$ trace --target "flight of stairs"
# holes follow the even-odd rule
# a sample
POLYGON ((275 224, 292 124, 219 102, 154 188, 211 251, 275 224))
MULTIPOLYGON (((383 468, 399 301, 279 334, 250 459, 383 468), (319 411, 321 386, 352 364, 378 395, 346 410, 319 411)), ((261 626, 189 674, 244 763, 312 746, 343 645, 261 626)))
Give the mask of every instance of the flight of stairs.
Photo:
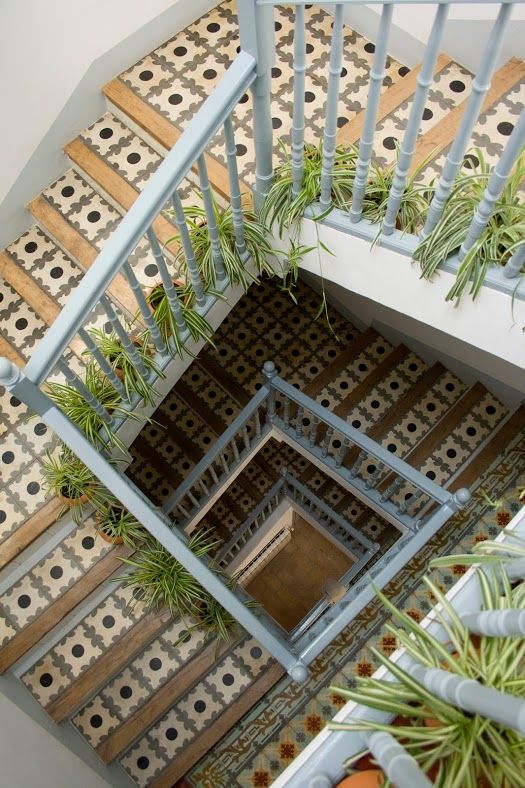
MULTIPOLYGON (((182 625, 165 615, 129 609, 130 594, 110 580, 123 572, 121 558, 131 554, 127 547, 112 547, 96 538, 91 514, 78 526, 67 515, 58 520, 60 504, 45 497, 40 481, 41 458, 53 436, 40 420, 27 421, 27 409, 12 397, 2 396, 0 410, 0 466, 4 488, 0 505, 0 672, 13 669, 57 723, 73 723, 105 762, 117 758, 138 785, 170 785, 186 773, 284 674, 260 647, 243 633, 215 659, 215 648, 196 630, 185 644, 173 646, 182 625)), ((298 308, 278 290, 276 281, 253 285, 213 337, 217 347, 203 350, 166 398, 155 417, 133 444, 129 476, 160 505, 193 467, 258 388, 262 363, 271 357, 284 378, 451 490, 476 484, 480 474, 525 427, 524 409, 512 415, 479 383, 469 387, 437 362, 429 365, 404 346, 394 347, 372 328, 360 331, 332 309, 329 314, 338 342, 322 320, 314 321, 319 296, 301 284, 298 308)), ((104 87, 109 110, 65 148, 73 167, 28 205, 36 224, 0 254, 0 352, 22 366, 157 167, 235 55, 238 38, 232 3, 227 1, 104 87)), ((393 528, 288 447, 267 444, 202 521, 226 541, 274 481, 283 465, 386 549, 396 536, 393 528)), ((439 58, 416 154, 417 161, 431 150, 440 163, 457 130, 457 115, 470 91, 471 75, 444 54, 439 58)), ((499 71, 472 139, 492 162, 501 151, 525 92, 525 66, 513 59, 499 71)), ((346 35, 338 127, 340 142, 356 142, 362 127, 373 45, 349 29, 346 35)), ((375 155, 384 163, 391 162, 409 111, 418 73, 390 59, 380 105, 375 155)), ((306 87, 307 139, 319 141, 322 131, 330 16, 314 9, 307 11, 310 67, 306 87)), ((272 116, 276 137, 289 134, 291 123, 290 57, 293 50, 293 17, 288 9, 276 10, 277 59, 272 74, 272 116)), ((252 103, 248 96, 235 111, 239 171, 246 184, 253 179, 252 103)), ((145 289, 159 280, 150 246, 143 240, 130 262, 145 289)), ((220 135, 207 156, 210 175, 216 194, 227 198, 228 184, 220 135)), ((119 315, 130 317, 136 310, 126 282, 117 276, 109 293, 119 315)), ((155 222, 155 232, 163 244, 176 231, 168 215, 155 222)), ((82 369, 82 345, 73 339, 67 362, 73 370, 82 369)), ((198 202, 190 175, 181 186, 185 204, 198 202)), ((90 318, 90 326, 103 326, 106 319, 99 308, 90 318)), ((433 161, 425 171, 428 179, 436 174, 433 161)))

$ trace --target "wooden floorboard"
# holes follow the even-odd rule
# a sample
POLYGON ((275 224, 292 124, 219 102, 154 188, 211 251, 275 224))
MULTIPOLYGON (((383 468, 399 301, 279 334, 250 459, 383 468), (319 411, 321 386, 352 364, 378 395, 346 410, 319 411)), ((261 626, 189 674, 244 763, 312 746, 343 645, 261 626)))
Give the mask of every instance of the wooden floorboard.
POLYGON ((57 519, 63 509, 63 504, 58 498, 54 497, 48 501, 32 515, 10 536, 2 542, 0 550, 0 569, 5 566, 25 549, 38 537, 48 529, 57 519))
MULTIPOLYGON (((99 255, 97 249, 88 242, 43 196, 39 196, 27 205, 28 209, 44 232, 49 234, 61 248, 85 270, 89 269, 99 255)), ((121 274, 117 274, 107 289, 114 300, 132 316, 138 311, 137 304, 126 280, 121 274)))
MULTIPOLYGON (((414 94, 417 87, 417 81, 421 68, 421 63, 403 77, 398 80, 381 94, 376 125, 382 121, 402 104, 410 99, 414 94)), ((349 122, 338 131, 336 142, 346 144, 353 144, 357 142, 361 135, 364 123, 366 110, 362 110, 349 122)), ((434 72, 435 76, 453 61, 447 54, 440 54, 437 60, 434 72)))
POLYGON ((125 546, 119 546, 114 548, 99 561, 79 580, 35 619, 26 626, 5 645, 0 651, 0 673, 3 673, 35 645, 72 610, 100 585, 104 582, 118 569, 122 567, 121 558, 129 556, 133 551, 125 546))
POLYGON ((55 722, 59 723, 71 716, 82 706, 114 676, 119 672, 141 651, 166 628, 172 618, 170 612, 166 608, 161 611, 155 610, 147 614, 141 619, 85 671, 72 682, 56 699, 46 706, 46 710, 55 722))
MULTIPOLYGON (((425 134, 419 138, 410 167, 411 175, 429 155, 434 160, 443 151, 451 145, 455 138, 468 101, 468 97, 449 112, 425 134)), ((480 115, 493 106, 515 84, 525 76, 525 63, 517 58, 512 58, 494 74, 490 87, 484 100, 480 115)))
POLYGON ((25 365, 25 360, 20 354, 4 337, 0 336, 0 356, 7 358, 10 361, 15 364, 18 368, 22 369, 25 365))
POLYGON ((172 788, 175 782, 185 775, 228 731, 284 676, 285 672, 281 665, 275 663, 267 670, 222 713, 213 724, 196 737, 186 749, 150 784, 149 788, 172 788))
MULTIPOLYGON (((221 650, 217 654, 217 643, 215 638, 185 664, 163 685, 155 692, 126 720, 103 741, 96 747, 96 753, 104 763, 110 763, 117 758, 127 749, 176 703, 178 699, 188 691, 199 679, 207 674, 220 658, 221 650)), ((222 646, 222 653, 232 648, 232 643, 222 646)))
MULTIPOLYGON (((75 164, 125 211, 130 209, 139 195, 139 191, 130 184, 114 169, 110 166, 80 138, 77 138, 65 146, 65 152, 71 160, 75 164)), ((178 232, 175 226, 161 214, 153 221, 153 228, 158 239, 163 246, 178 232)), ((173 241, 169 246, 169 251, 175 253, 180 246, 173 241)))

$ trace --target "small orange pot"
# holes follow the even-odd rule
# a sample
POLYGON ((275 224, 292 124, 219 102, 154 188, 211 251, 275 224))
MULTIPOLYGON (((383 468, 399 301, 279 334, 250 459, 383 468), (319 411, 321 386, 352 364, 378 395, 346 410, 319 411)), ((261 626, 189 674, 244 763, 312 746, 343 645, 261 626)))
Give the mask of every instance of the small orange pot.
POLYGON ((101 528, 99 527, 100 523, 100 516, 98 512, 96 512, 95 516, 97 523, 96 531, 99 536, 105 541, 111 544, 119 545, 124 543, 124 539, 120 536, 116 537, 111 536, 101 528))
POLYGON ((77 498, 69 498, 58 492, 57 497, 62 503, 65 507, 72 508, 76 506, 82 505, 86 504, 89 500, 88 494, 84 494, 77 498))
POLYGON ((356 773, 343 779, 337 786, 337 788, 381 788, 385 778, 383 772, 379 769, 367 769, 369 770, 356 772, 356 773))

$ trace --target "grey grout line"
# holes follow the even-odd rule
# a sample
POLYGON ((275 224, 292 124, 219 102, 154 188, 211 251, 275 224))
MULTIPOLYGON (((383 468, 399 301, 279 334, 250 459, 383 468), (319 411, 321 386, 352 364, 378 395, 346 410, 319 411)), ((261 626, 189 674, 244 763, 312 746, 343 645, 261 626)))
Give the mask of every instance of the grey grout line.
MULTIPOLYGON (((65 636, 99 605, 117 589, 118 585, 114 580, 125 573, 126 569, 119 569, 104 581, 78 605, 64 617, 31 649, 18 660, 12 668, 14 675, 21 677, 65 636)), ((45 611, 41 614, 45 616, 45 611)))
MULTIPOLYGON (((18 556, 10 561, 8 565, 0 571, 0 595, 4 594, 11 586, 19 580, 50 552, 58 547, 66 537, 72 533, 77 526, 72 517, 71 513, 67 513, 47 529, 18 556)), ((90 516, 92 510, 88 510, 83 520, 90 516)))

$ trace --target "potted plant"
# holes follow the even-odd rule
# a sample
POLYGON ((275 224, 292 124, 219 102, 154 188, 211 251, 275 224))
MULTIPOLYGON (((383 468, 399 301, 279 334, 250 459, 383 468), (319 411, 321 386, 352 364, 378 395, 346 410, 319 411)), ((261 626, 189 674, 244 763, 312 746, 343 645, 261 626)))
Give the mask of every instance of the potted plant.
MULTIPOLYGON (((108 333, 100 329, 91 329, 90 333, 101 352, 108 361, 118 378, 122 381, 128 402, 130 402, 134 394, 138 394, 143 404, 154 404, 155 399, 158 395, 151 382, 151 376, 164 379, 165 375, 155 362, 153 349, 149 344, 146 334, 129 336, 146 371, 146 375, 140 373, 133 358, 130 353, 124 346, 115 331, 108 333)), ((86 355, 91 351, 85 351, 86 355)))
MULTIPOLYGON (((474 299, 481 289, 487 272, 491 266, 503 266, 525 237, 525 201, 520 187, 525 178, 525 151, 518 160, 511 176, 508 180, 496 202, 486 227, 459 265, 455 283, 447 295, 447 300, 459 299, 466 287, 470 284, 469 292, 474 299)), ((450 256, 458 252, 466 236, 479 204, 482 200, 489 180, 491 169, 480 149, 476 149, 468 158, 469 170, 463 169, 455 183, 440 219, 433 231, 420 243, 414 252, 413 259, 421 265, 421 277, 430 279, 442 263, 450 256)))
MULTIPOLYGON (((147 302, 152 312, 161 335, 168 348, 172 343, 175 353, 182 357, 185 347, 181 340, 178 326, 166 292, 163 283, 158 283, 147 293, 147 302)), ((212 343, 213 328, 208 322, 195 308, 195 294, 190 283, 183 284, 178 281, 174 281, 174 285, 181 307, 183 319, 190 334, 195 341, 202 339, 212 343)), ((147 331, 144 336, 150 336, 147 331)))
MULTIPOLYGON (((51 382, 47 384, 47 393, 49 397, 82 432, 95 447, 105 449, 115 446, 125 452, 126 448, 119 438, 91 405, 86 400, 83 394, 73 386, 67 383, 51 382)), ((88 390, 110 414, 138 420, 139 416, 123 407, 119 395, 106 377, 93 362, 88 362, 85 371, 84 384, 88 390)))
MULTIPOLYGON (((157 609, 165 604, 173 617, 191 615, 202 598, 204 593, 200 584, 169 551, 156 541, 152 541, 142 545, 133 557, 120 559, 131 568, 131 572, 118 579, 126 586, 136 589, 133 596, 133 604, 144 603, 148 609, 157 609)), ((205 529, 192 534, 186 545, 199 557, 205 557, 219 544, 219 540, 213 539, 205 529)))
POLYGON ((137 547, 141 544, 149 539, 149 534, 137 519, 115 499, 111 499, 98 509, 96 513, 96 531, 104 540, 115 544, 124 544, 131 547, 137 547))
MULTIPOLYGON (((221 210, 213 199, 213 208, 219 246, 226 275, 232 284, 241 284, 245 290, 255 278, 245 269, 245 259, 241 257, 237 248, 233 209, 231 204, 221 210)), ((205 209, 200 206, 193 205, 183 208, 195 257, 206 290, 213 290, 216 286, 216 273, 211 239, 205 209)), ((275 253, 267 239, 267 232, 263 222, 247 206, 242 205, 242 214, 243 234, 247 253, 252 259, 259 274, 265 273, 272 277, 276 273, 269 260, 275 253)), ((175 263, 182 275, 187 276, 187 262, 181 244, 175 255, 175 263)), ((180 244, 181 238, 178 234, 167 241, 168 245, 174 241, 180 244)))
POLYGON ((63 444, 57 454, 46 453, 42 459, 43 473, 43 483, 45 491, 56 495, 63 504, 62 514, 66 509, 71 509, 74 520, 79 523, 86 506, 90 504, 97 506, 102 505, 108 494, 107 490, 88 468, 63 444))
MULTIPOLYGON (((422 171, 428 163, 430 157, 427 157, 407 179, 401 199, 400 207, 396 219, 396 228, 411 234, 418 234, 422 228, 429 205, 433 187, 416 182, 422 171)), ((369 175, 362 206, 363 216, 373 223, 382 223, 385 216, 390 192, 393 184, 396 167, 395 163, 388 166, 379 166, 373 159, 370 166, 369 175)))
MULTIPOLYGON (((362 719, 354 722, 329 723, 330 728, 336 730, 385 731, 394 736, 417 761, 421 769, 443 788, 462 788, 466 786, 503 786, 507 788, 523 784, 522 765, 525 761, 525 739, 515 731, 484 717, 468 713, 436 697, 399 665, 373 648, 376 659, 394 676, 395 682, 369 677, 356 679, 356 689, 332 688, 339 694, 359 704, 404 718, 401 724, 376 722, 362 719)), ((484 685, 525 699, 525 640, 508 637, 471 636, 451 604, 428 577, 423 579, 437 602, 435 616, 447 639, 444 643, 402 612, 382 594, 377 593, 399 626, 387 625, 388 630, 414 661, 427 667, 445 669, 453 674, 478 681, 484 685)), ((525 607, 525 595, 522 590, 512 588, 504 573, 487 575, 478 570, 484 610, 525 607)), ((364 753, 360 751, 344 765, 351 767, 364 753)))

